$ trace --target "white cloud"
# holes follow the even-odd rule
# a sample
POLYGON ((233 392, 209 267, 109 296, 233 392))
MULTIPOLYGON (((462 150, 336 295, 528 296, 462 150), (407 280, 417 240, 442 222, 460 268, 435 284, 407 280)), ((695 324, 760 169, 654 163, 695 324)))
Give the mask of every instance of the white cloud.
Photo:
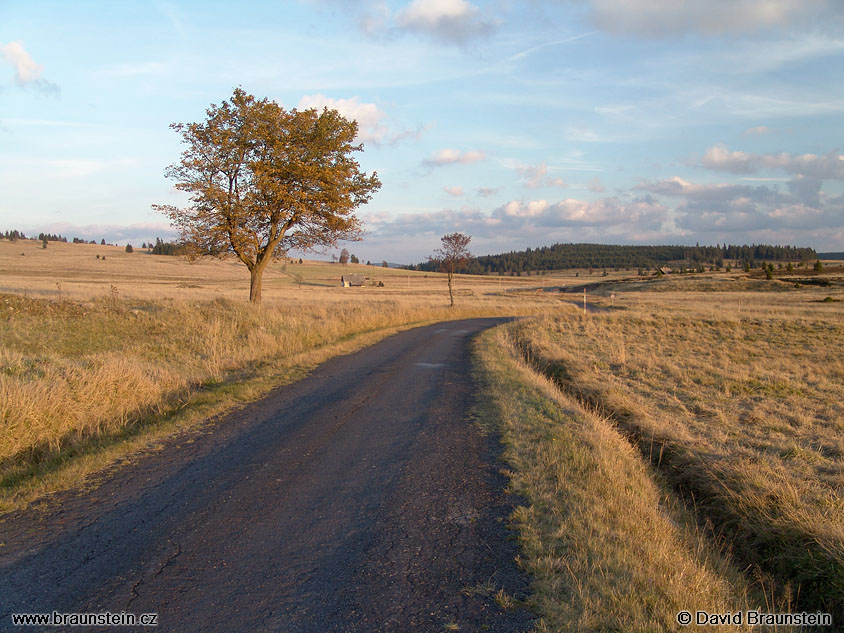
POLYGON ((504 232, 510 231, 514 237, 524 231, 542 236, 547 230, 549 237, 557 230, 570 229, 584 230, 599 227, 611 234, 623 236, 644 232, 650 233, 659 230, 668 217, 666 207, 653 199, 645 198, 621 199, 614 196, 593 202, 575 199, 565 199, 552 204, 543 199, 528 201, 512 200, 491 211, 490 218, 497 221, 498 230, 504 232))
POLYGON ((731 151, 726 146, 718 144, 711 147, 705 152, 700 165, 708 169, 739 174, 755 173, 760 170, 781 170, 791 174, 818 179, 844 180, 844 155, 840 155, 835 152, 830 152, 824 155, 807 154, 799 155, 785 153, 773 154, 753 154, 740 151, 731 151))
POLYGON ((6 61, 14 66, 15 70, 15 81, 20 85, 24 85, 40 78, 43 70, 43 66, 35 62, 20 42, 14 41, 4 45, 0 45, 0 53, 6 61))
POLYGON ((681 2, 666 2, 662 0, 587 0, 593 21, 597 27, 612 34, 659 38, 679 36, 691 33, 714 35, 746 33, 770 28, 795 25, 825 12, 834 16, 836 0, 685 0, 681 2))
POLYGON ((413 2, 396 15, 396 24, 402 29, 422 34, 443 42, 462 45, 474 38, 490 34, 495 28, 494 22, 484 17, 478 7, 464 0, 413 0, 413 2))
POLYGON ((423 165, 430 167, 436 167, 451 164, 467 164, 476 162, 486 159, 485 153, 477 150, 470 150, 463 152, 457 149, 447 148, 438 151, 432 156, 423 161, 423 165))
POLYGON ((31 86, 42 92, 49 93, 58 93, 58 86, 42 78, 43 66, 37 63, 24 48, 21 42, 13 41, 6 44, 0 43, 0 57, 13 66, 15 71, 14 76, 15 82, 22 87, 31 86))
POLYGON ((358 140, 365 142, 370 142, 377 145, 391 145, 407 138, 418 137, 423 130, 391 131, 387 123, 388 115, 375 104, 359 102, 358 97, 335 99, 320 94, 302 96, 298 105, 299 109, 315 108, 320 109, 324 107, 336 110, 347 119, 354 120, 358 122, 358 140))
POLYGON ((538 165, 520 165, 516 167, 516 171, 520 174, 524 185, 529 188, 537 188, 541 186, 543 179, 547 172, 547 167, 544 162, 538 165))
POLYGON ((462 197, 464 194, 464 189, 460 186, 448 186, 444 188, 445 192, 454 197, 462 197))
POLYGON ((493 217, 528 218, 535 218, 541 216, 550 206, 548 202, 544 200, 540 200, 525 202, 512 200, 507 203, 493 212, 493 217))
POLYGON ((528 188, 533 189, 552 186, 563 188, 568 186, 562 178, 556 177, 547 177, 548 166, 543 162, 537 165, 516 165, 515 169, 521 177, 523 185, 528 188))
POLYGON ((709 169, 729 171, 735 173, 752 173, 755 169, 753 165, 754 157, 750 154, 739 151, 730 151, 725 145, 714 145, 706 151, 700 164, 709 169))

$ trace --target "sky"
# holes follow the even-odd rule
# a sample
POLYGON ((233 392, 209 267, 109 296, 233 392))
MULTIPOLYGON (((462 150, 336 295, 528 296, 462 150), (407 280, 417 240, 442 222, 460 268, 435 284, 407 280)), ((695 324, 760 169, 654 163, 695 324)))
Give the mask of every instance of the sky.
POLYGON ((204 120, 206 107, 229 98, 236 87, 289 108, 330 107, 357 121, 364 151, 355 155, 366 172, 376 171, 384 185, 358 213, 367 231, 360 242, 341 244, 363 260, 418 263, 433 253, 444 233, 461 232, 472 236, 471 252, 481 255, 566 242, 630 244, 767 243, 810 246, 820 251, 844 251, 844 12, 840 0, 489 0, 285 0, 233 3, 210 0, 190 2, 0 0, 0 230, 44 231, 123 244, 174 238, 177 233, 151 205, 190 203, 163 174, 166 167, 178 161, 183 146, 170 124, 204 120))

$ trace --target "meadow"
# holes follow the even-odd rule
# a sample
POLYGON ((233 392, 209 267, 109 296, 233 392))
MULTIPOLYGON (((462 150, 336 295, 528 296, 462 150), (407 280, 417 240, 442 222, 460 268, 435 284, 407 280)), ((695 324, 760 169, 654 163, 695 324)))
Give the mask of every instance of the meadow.
MULTIPOLYGON (((678 631, 677 611, 823 611, 844 622, 844 362, 839 351, 844 337, 844 271, 828 266, 823 276, 762 276, 738 271, 642 278, 629 270, 591 275, 581 270, 526 277, 457 276, 455 308, 450 309, 444 275, 310 260, 274 263, 265 273, 263 305, 249 305, 247 270, 233 260, 187 260, 105 246, 0 240, 0 511, 22 508, 52 492, 95 483, 99 473, 154 448, 170 436, 220 420, 219 414, 299 378, 330 357, 351 352, 399 330, 434 321, 485 315, 519 315, 525 318, 484 333, 475 343, 475 369, 480 390, 474 416, 480 426, 501 434, 504 463, 518 507, 512 518, 521 543, 520 565, 530 574, 534 593, 527 603, 540 616, 536 631, 678 631), (582 296, 557 290, 589 283, 590 312, 582 311, 582 296), (349 272, 369 278, 363 288, 341 288, 339 278, 349 272)), ((701 630, 745 630, 724 626, 701 630)))
POLYGON ((665 278, 609 284, 597 291, 602 312, 564 314, 518 322, 486 335, 481 348, 490 401, 495 405, 514 473, 513 489, 530 500, 517 516, 537 579, 552 589, 540 593, 551 630, 675 630, 674 614, 683 609, 723 612, 757 607, 764 611, 813 611, 831 613, 837 623, 844 620, 844 363, 840 352, 844 334, 840 269, 827 287, 720 274, 665 278))

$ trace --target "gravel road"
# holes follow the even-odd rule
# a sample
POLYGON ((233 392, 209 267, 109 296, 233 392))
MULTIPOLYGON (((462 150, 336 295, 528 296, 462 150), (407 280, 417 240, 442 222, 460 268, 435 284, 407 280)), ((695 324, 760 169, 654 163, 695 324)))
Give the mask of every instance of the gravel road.
POLYGON ((307 377, 196 431, 175 438, 164 447, 114 471, 94 490, 58 494, 44 506, 0 517, 0 630, 31 631, 39 627, 12 627, 11 613, 29 612, 158 613, 158 627, 73 628, 79 630, 186 632, 198 631, 369 632, 392 631, 527 631, 534 617, 524 609, 502 609, 493 596, 500 588, 519 599, 527 594, 527 581, 514 564, 518 546, 506 525, 514 501, 503 492, 506 481, 499 471, 497 438, 482 435, 468 417, 475 391, 471 374, 469 343, 471 336, 504 320, 473 318, 404 331, 358 353, 330 360, 307 377))

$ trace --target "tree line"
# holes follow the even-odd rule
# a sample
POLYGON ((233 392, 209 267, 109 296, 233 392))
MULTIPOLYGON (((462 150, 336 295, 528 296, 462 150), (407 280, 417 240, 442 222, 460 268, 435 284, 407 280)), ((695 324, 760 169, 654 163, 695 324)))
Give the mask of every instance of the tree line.
MULTIPOLYGON (((28 237, 24 232, 17 230, 7 230, 0 232, 0 239, 6 239, 13 242, 19 240, 36 239, 42 243, 51 242, 58 242, 67 243, 69 240, 66 236, 40 232, 37 237, 28 237)), ((77 237, 73 237, 70 241, 73 243, 90 244, 97 244, 96 240, 87 240, 77 237)), ((104 239, 99 243, 102 245, 107 245, 104 239)))
MULTIPOLYGON (((681 262, 691 267, 699 267, 705 265, 721 268, 727 259, 741 263, 749 262, 755 269, 757 261, 790 261, 797 262, 815 260, 817 256, 815 249, 761 244, 701 246, 612 245, 581 243, 567 243, 494 255, 479 256, 467 260, 456 272, 467 274, 538 274, 542 271, 569 269, 650 269, 681 262)), ((438 264, 428 261, 405 268, 432 272, 438 270, 438 264)))
POLYGON ((157 237, 154 245, 152 244, 142 246, 150 249, 152 254, 157 255, 176 255, 180 254, 183 248, 181 244, 172 242, 165 242, 160 238, 157 237))

